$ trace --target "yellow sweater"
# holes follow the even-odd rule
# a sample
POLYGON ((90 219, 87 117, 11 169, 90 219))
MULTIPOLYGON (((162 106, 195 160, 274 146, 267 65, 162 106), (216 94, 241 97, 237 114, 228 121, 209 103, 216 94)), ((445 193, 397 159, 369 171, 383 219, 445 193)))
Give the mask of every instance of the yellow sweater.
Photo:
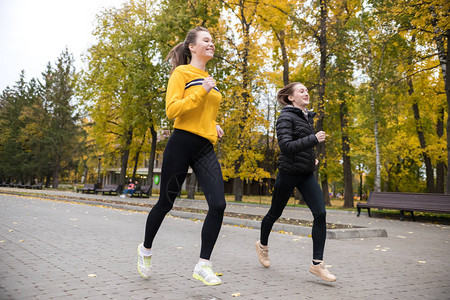
POLYGON ((216 122, 215 121, 220 102, 222 97, 217 88, 212 89, 208 94, 202 86, 203 81, 208 75, 208 73, 193 66, 189 65, 180 65, 174 70, 169 79, 166 96, 166 114, 169 119, 175 119, 174 128, 187 131, 208 139, 211 143, 215 144, 217 140, 216 122))

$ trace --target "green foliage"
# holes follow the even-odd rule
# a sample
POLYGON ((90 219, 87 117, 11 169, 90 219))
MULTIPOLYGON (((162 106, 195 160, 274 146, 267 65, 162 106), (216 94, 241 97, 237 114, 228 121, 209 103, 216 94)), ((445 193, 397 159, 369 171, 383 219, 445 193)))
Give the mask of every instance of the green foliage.
POLYGON ((80 126, 73 95, 74 77, 73 59, 66 49, 61 55, 53 66, 49 63, 46 70, 43 74, 43 84, 34 79, 26 84, 23 71, 19 80, 13 88, 7 88, 1 96, 0 125, 0 176, 5 179, 28 181, 38 180, 42 181, 49 171, 49 165, 52 169, 53 186, 58 187, 60 172, 67 173, 75 169, 76 161, 81 154, 83 133, 80 126))
MULTIPOLYGON (((128 157, 132 158, 137 155, 144 140, 144 149, 149 149, 149 128, 159 126, 163 117, 164 102, 163 97, 168 68, 161 63, 161 55, 158 50, 157 37, 159 33, 155 29, 155 22, 150 12, 153 8, 147 1, 136 2, 132 1, 121 8, 113 8, 106 10, 98 16, 96 28, 93 33, 98 42, 90 48, 85 59, 88 66, 81 74, 81 84, 78 91, 92 121, 92 128, 91 133, 97 144, 100 151, 105 154, 106 162, 113 163, 117 157, 125 157, 124 171, 126 171, 128 157)), ((123 171, 121 177, 125 178, 123 171)))

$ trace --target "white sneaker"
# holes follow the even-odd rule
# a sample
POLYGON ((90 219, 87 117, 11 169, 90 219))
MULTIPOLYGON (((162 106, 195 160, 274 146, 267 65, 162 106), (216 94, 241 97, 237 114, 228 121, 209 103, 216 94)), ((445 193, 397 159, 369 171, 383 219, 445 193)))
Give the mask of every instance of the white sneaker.
POLYGON ((139 243, 137 250, 138 256, 138 260, 137 267, 140 274, 143 278, 149 278, 151 274, 150 272, 151 264, 151 260, 152 256, 144 256, 141 251, 141 247, 143 246, 142 242, 140 245, 139 243))
POLYGON ((125 195, 123 194, 120 195, 121 198, 125 198, 125 195))
POLYGON ((215 275, 214 271, 212 269, 212 263, 208 261, 208 262, 199 261, 195 266, 194 268, 193 277, 194 278, 201 281, 206 285, 220 285, 221 283, 221 279, 215 275))

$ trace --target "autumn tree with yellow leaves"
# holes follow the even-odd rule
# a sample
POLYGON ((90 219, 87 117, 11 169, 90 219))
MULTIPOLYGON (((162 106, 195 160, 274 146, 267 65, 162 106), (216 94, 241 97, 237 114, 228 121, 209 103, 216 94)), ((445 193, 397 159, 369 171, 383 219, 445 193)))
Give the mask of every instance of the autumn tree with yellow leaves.
MULTIPOLYGON (((345 207, 353 207, 353 195, 358 192, 361 196, 369 191, 448 192, 450 179, 448 170, 450 137, 449 133, 450 86, 448 77, 449 3, 439 0, 418 1, 302 0, 165 0, 157 1, 137 0, 124 3, 121 7, 101 10, 96 18, 97 25, 93 34, 97 42, 87 50, 84 69, 78 74, 77 95, 81 100, 79 108, 85 108, 88 138, 95 147, 90 148, 93 162, 100 152, 104 163, 111 167, 121 165, 120 183, 124 183, 125 175, 135 173, 137 167, 147 158, 149 167, 148 179, 151 183, 158 134, 165 130, 171 130, 172 122, 165 117, 164 106, 169 64, 164 59, 171 48, 182 41, 188 31, 196 26, 204 26, 210 30, 216 45, 216 56, 207 66, 223 96, 217 120, 226 134, 216 146, 225 181, 234 182, 235 201, 241 201, 244 184, 276 177, 277 148, 275 124, 280 108, 275 99, 276 92, 289 82, 298 81, 304 83, 311 93, 311 108, 317 112, 316 129, 328 132, 327 141, 317 147, 320 163, 317 175, 328 205, 330 192, 343 194, 345 207)), ((1 138, 0 151, 19 151, 19 146, 1 138)), ((9 89, 3 97, 6 102, 12 97, 9 89)), ((82 162, 92 165, 88 158, 83 155, 82 162)), ((2 125, 5 132, 13 130, 2 125)))

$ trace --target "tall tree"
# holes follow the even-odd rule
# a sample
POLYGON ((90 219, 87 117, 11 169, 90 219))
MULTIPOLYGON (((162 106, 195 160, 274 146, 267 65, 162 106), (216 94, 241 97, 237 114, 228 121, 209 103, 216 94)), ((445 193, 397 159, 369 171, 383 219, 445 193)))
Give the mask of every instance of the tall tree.
POLYGON ((233 15, 237 23, 230 22, 226 24, 229 29, 227 33, 229 52, 227 60, 231 62, 236 71, 234 78, 227 78, 227 85, 226 102, 222 111, 225 122, 225 127, 227 135, 223 143, 223 148, 227 156, 222 158, 224 178, 234 178, 234 184, 233 189, 236 201, 241 201, 243 194, 243 180, 257 180, 270 175, 259 166, 263 156, 258 145, 260 132, 259 127, 265 128, 267 124, 263 116, 263 112, 258 108, 259 99, 257 95, 259 90, 258 79, 260 79, 258 70, 263 62, 261 58, 260 45, 258 41, 260 33, 256 28, 257 13, 260 6, 259 1, 245 1, 223 1, 227 13, 233 15))
MULTIPOLYGON (((328 49, 327 48, 328 44, 327 39, 327 25, 328 11, 327 0, 320 0, 320 5, 319 32, 316 36, 319 47, 320 55, 319 72, 318 95, 318 112, 317 131, 321 131, 324 129, 325 111, 325 103, 326 77, 328 49)), ((331 205, 329 194, 328 177, 326 172, 327 166, 326 143, 320 143, 317 147, 318 150, 319 166, 326 171, 321 173, 321 177, 322 190, 326 205, 331 205)))
POLYGON ((43 87, 44 105, 50 117, 43 140, 46 145, 50 155, 53 171, 53 187, 57 188, 59 184, 60 171, 67 166, 68 162, 73 159, 78 148, 79 136, 81 134, 79 123, 80 117, 76 110, 74 101, 75 71, 73 64, 73 58, 66 49, 57 60, 53 68, 49 65, 47 71, 43 73, 44 79, 43 87))
POLYGON ((341 127, 343 180, 344 182, 344 207, 354 207, 353 198, 353 179, 350 149, 350 125, 349 104, 352 90, 350 82, 354 59, 351 54, 354 47, 350 33, 353 28, 352 24, 356 18, 356 14, 359 9, 357 3, 349 1, 345 1, 340 4, 336 4, 337 12, 333 13, 336 17, 335 28, 337 42, 335 48, 338 74, 337 79, 339 86, 339 90, 338 94, 339 100, 339 112, 341 127))
POLYGON ((29 94, 29 88, 25 78, 25 72, 22 71, 19 79, 12 88, 8 87, 4 90, 0 98, 0 167, 2 176, 7 177, 11 180, 24 180, 25 175, 22 171, 27 154, 26 149, 19 138, 21 132, 26 125, 21 117, 22 111, 27 107, 31 105, 29 94))
MULTIPOLYGON (((420 144, 421 149, 422 147, 423 152, 422 154, 425 165, 426 172, 427 192, 431 193, 435 192, 434 179, 434 170, 432 164, 431 159, 427 152, 427 144, 425 138, 424 130, 422 124, 422 120, 420 114, 418 100, 419 102, 419 97, 415 95, 414 87, 412 78, 409 76, 407 77, 408 93, 412 100, 412 108, 415 122, 416 126, 416 130, 420 144)), ((410 65, 413 65, 414 54, 410 54, 408 57, 408 61, 410 65)), ((413 35, 412 41, 414 44, 415 38, 413 35)))
MULTIPOLYGON (((432 159, 429 152, 431 148, 426 140, 425 135, 424 121, 419 110, 419 100, 422 96, 415 93, 414 83, 414 79, 420 76, 421 73, 441 67, 443 79, 443 93, 447 95, 445 90, 446 84, 446 72, 448 62, 446 58, 445 41, 449 39, 446 35, 446 29, 450 28, 449 15, 450 5, 441 1, 398 1, 394 3, 387 1, 375 2, 377 9, 390 20, 394 20, 400 27, 401 33, 405 40, 409 41, 409 46, 407 51, 410 53, 405 63, 407 72, 406 79, 408 92, 413 102, 412 105, 419 140, 426 171, 427 189, 430 192, 438 191, 443 192, 444 188, 444 169, 445 161, 441 155, 436 164, 436 188, 435 190, 434 175, 435 171, 432 164, 432 159)), ((437 104, 434 115, 438 116, 435 133, 438 137, 442 137, 444 132, 443 127, 444 122, 443 117, 443 112, 444 106, 437 104)), ((433 98, 440 97, 436 94, 433 98)), ((449 101, 447 96, 447 107, 449 101)))
MULTIPOLYGON (((126 3, 120 8, 105 9, 97 18, 97 26, 93 34, 99 41, 89 49, 86 59, 88 66, 82 75, 83 83, 80 92, 88 109, 93 122, 93 133, 102 150, 111 157, 120 156, 121 160, 121 169, 119 184, 124 185, 131 150, 137 151, 140 143, 149 129, 153 146, 157 138, 155 129, 159 126, 163 113, 164 105, 161 92, 165 78, 166 68, 161 66, 161 59, 157 46, 154 29, 154 22, 151 12, 154 8, 150 2, 142 0, 134 2, 126 3)), ((154 156, 155 147, 151 147, 151 156, 154 156)), ((148 175, 152 176, 153 168, 151 167, 148 175)))
MULTIPOLYGON (((447 101, 447 125, 446 129, 447 135, 447 170, 450 165, 450 79, 448 74, 450 66, 450 52, 449 48, 450 38, 450 3, 446 1, 433 0, 424 2, 415 0, 413 1, 399 1, 397 8, 397 12, 409 15, 411 22, 411 30, 418 35, 418 38, 430 43, 434 43, 434 52, 437 56, 439 61, 440 69, 444 83, 444 91, 447 101)), ((446 189, 445 192, 450 194, 450 172, 447 171, 446 189)), ((443 174, 443 169, 442 162, 440 162, 438 172, 439 179, 443 174)), ((437 135, 443 136, 443 131, 438 124, 437 128, 437 135)), ((440 180, 438 189, 442 192, 442 180, 440 180)), ((439 124, 444 124, 441 120, 439 124)), ((439 112, 440 117, 443 114, 439 112)))

